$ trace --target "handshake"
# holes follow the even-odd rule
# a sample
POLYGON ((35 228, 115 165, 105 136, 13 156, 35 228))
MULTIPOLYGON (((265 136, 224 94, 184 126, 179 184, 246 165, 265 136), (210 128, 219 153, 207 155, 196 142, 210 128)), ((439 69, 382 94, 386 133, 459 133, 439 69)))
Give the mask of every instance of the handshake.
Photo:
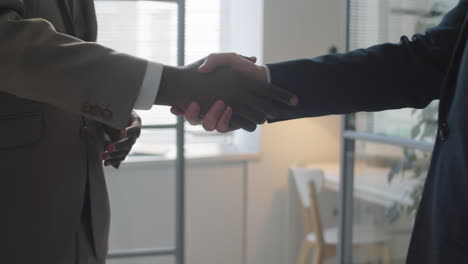
POLYGON ((294 106, 298 104, 298 97, 287 91, 268 83, 266 68, 255 64, 255 57, 247 58, 231 53, 227 54, 213 54, 204 59, 183 67, 165 67, 163 73, 157 98, 154 104, 172 106, 171 112, 176 115, 184 115, 192 125, 202 124, 207 131, 216 131, 224 133, 238 129, 254 131, 258 125, 263 124, 266 120, 278 117, 278 106, 294 106))
MULTIPOLYGON (((235 54, 213 54, 204 59, 183 67, 164 67, 158 94, 154 104, 172 106, 171 113, 180 116, 184 115, 188 122, 193 125, 202 124, 207 131, 216 131, 224 133, 239 129, 243 129, 247 131, 254 131, 258 125, 262 124, 268 119, 274 119, 279 117, 279 107, 296 106, 298 102, 298 97, 285 90, 268 83, 266 68, 255 64, 256 59, 243 57, 235 54)), ((106 167, 110 165, 118 168, 120 164, 127 156, 141 132, 141 121, 138 115, 133 112, 127 128, 123 131, 108 128, 106 132, 111 140, 102 158, 106 167)))

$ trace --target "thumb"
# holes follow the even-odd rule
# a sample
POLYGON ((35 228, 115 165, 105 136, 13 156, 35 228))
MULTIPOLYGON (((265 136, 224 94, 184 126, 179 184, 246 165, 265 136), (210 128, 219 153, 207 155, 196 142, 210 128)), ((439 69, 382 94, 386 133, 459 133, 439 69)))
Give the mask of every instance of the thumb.
POLYGON ((185 114, 185 111, 184 111, 177 107, 171 107, 170 111, 171 111, 172 114, 177 116, 181 116, 185 114))
POLYGON ((257 59, 255 56, 250 57, 240 56, 235 53, 225 53, 223 54, 212 54, 207 57, 204 62, 198 69, 199 72, 204 73, 208 73, 212 72, 217 69, 215 68, 222 67, 234 67, 234 69, 236 65, 241 65, 243 59, 253 63, 256 63, 257 59))
POLYGON ((257 61, 257 57, 253 56, 250 57, 242 56, 243 58, 253 63, 256 63, 257 61))
MULTIPOLYGON (((232 67, 240 57, 235 53, 220 53, 216 54, 212 54, 207 57, 205 61, 198 69, 198 71, 202 73, 207 73, 212 72, 217 69, 215 68, 222 67, 232 67)), ((249 60, 255 59, 253 58, 249 58, 249 60)))
POLYGON ((218 67, 223 65, 219 65, 219 61, 218 61, 217 57, 212 56, 208 56, 205 60, 203 64, 198 68, 198 71, 202 73, 207 73, 212 72, 218 67))

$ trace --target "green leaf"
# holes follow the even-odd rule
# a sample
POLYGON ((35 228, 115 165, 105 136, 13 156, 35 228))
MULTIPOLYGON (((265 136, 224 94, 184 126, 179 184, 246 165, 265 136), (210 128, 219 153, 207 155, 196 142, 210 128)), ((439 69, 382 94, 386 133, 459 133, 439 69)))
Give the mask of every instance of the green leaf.
POLYGON ((401 209, 398 203, 396 202, 394 202, 386 211, 386 220, 387 218, 388 222, 393 223, 397 221, 400 217, 401 215, 401 209))

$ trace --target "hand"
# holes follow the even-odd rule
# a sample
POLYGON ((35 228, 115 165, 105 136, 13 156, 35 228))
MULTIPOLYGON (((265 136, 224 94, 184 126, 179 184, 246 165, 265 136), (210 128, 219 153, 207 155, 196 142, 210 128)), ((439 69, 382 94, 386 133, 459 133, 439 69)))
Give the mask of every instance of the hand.
POLYGON ((240 72, 254 79, 259 81, 268 82, 266 68, 263 66, 256 65, 257 59, 256 57, 247 57, 239 55, 235 53, 220 53, 216 54, 212 54, 207 57, 202 65, 198 69, 199 72, 204 73, 209 73, 214 71, 219 68, 230 68, 235 71, 240 72))
MULTIPOLYGON (((198 103, 194 102, 190 104, 186 111, 173 107, 170 111, 177 116, 184 115, 188 122, 193 125, 202 124, 204 128, 208 131, 216 130, 221 133, 230 132, 239 128, 230 124, 232 114, 232 110, 221 101, 217 101, 203 117, 200 114, 200 107, 198 103)), ((267 82, 266 68, 255 64, 257 58, 253 57, 248 58, 232 53, 227 53, 225 54, 213 54, 207 57, 203 64, 198 69, 199 72, 206 73, 212 72, 219 68, 223 68, 228 67, 234 70, 242 73, 258 81, 267 82)), ((289 105, 298 105, 298 99, 296 95, 290 98, 289 105)))
POLYGON ((140 118, 136 112, 132 111, 128 126, 125 130, 118 130, 109 127, 105 127, 105 131, 111 140, 104 153, 102 158, 105 166, 111 165, 117 169, 120 167, 121 162, 125 160, 132 148, 136 141, 139 137, 141 133, 142 123, 140 118))
POLYGON ((207 61, 204 59, 187 66, 179 68, 167 67, 164 70, 159 92, 155 103, 157 104, 173 106, 185 112, 189 106, 191 102, 198 102, 199 112, 202 115, 207 114, 210 107, 216 103, 217 106, 223 105, 223 112, 231 113, 231 127, 236 128, 242 128, 248 131, 254 131, 257 124, 263 124, 267 117, 272 117, 276 116, 273 102, 276 101, 283 104, 289 104, 295 96, 289 92, 273 85, 270 85, 263 81, 251 77, 247 74, 235 71, 229 68, 218 68, 213 73, 207 74, 203 74, 197 69, 207 61), (221 105, 218 101, 222 101, 221 105))

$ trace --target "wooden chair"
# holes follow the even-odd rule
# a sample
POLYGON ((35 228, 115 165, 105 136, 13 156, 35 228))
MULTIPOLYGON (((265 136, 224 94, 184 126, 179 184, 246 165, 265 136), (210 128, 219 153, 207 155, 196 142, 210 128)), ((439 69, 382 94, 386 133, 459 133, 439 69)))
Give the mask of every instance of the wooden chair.
MULTIPOLYGON (((324 230, 321 223, 320 212, 316 194, 321 191, 324 184, 325 177, 322 171, 317 169, 299 168, 291 168, 291 170, 299 197, 302 204, 302 213, 304 228, 304 238, 298 256, 297 264, 307 264, 308 255, 313 249, 313 264, 323 264, 325 259, 336 256, 338 241, 338 228, 328 228, 324 230)), ((366 263, 370 263, 370 259, 374 257, 380 257, 383 264, 391 264, 390 250, 386 243, 392 238, 380 229, 364 226, 353 226, 353 252, 358 252, 364 259, 366 263)))

